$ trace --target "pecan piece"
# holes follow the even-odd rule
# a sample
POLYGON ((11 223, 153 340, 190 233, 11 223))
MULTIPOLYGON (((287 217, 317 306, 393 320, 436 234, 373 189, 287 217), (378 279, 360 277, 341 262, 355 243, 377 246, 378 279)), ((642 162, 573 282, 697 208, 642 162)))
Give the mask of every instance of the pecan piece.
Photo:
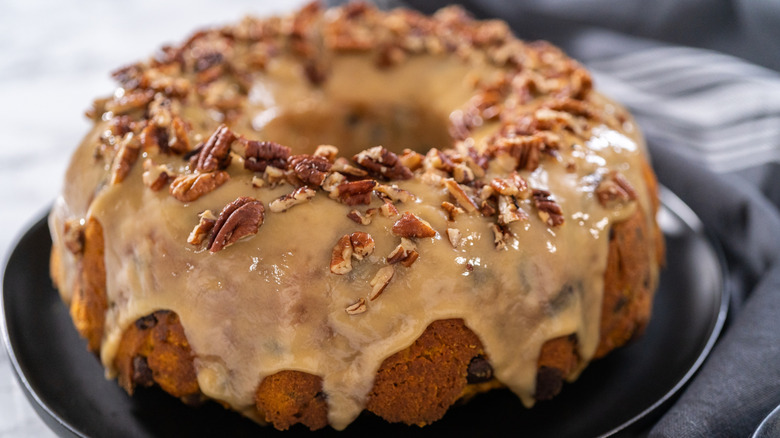
POLYGON ((620 172, 615 171, 611 171, 602 179, 596 190, 596 194, 601 205, 606 208, 611 208, 622 205, 628 202, 635 200, 637 196, 636 192, 628 181, 620 172))
POLYGON ((330 193, 330 197, 350 206, 361 204, 370 205, 372 191, 377 184, 376 180, 361 180, 357 181, 347 182, 340 184, 330 193))
POLYGON ((460 245, 461 239, 462 234, 460 230, 455 228, 447 228, 447 232, 448 238, 451 244, 454 248, 456 248, 460 245))
POLYGON ((151 159, 146 159, 143 165, 144 171, 142 177, 144 184, 154 191, 159 191, 169 183, 173 173, 169 166, 165 165, 155 165, 151 159))
POLYGON ((217 219, 211 210, 204 210, 199 216, 199 222, 193 229, 188 237, 187 242, 193 245, 200 245, 208 234, 213 228, 217 219))
POLYGON ((457 216, 466 212, 461 208, 456 206, 450 202, 444 201, 441 205, 442 209, 446 211, 448 216, 448 220, 452 221, 456 220, 457 216))
POLYGON ((261 201, 248 197, 239 197, 234 201, 226 205, 220 213, 213 227, 213 234, 210 242, 208 248, 210 252, 215 253, 235 243, 240 239, 257 233, 264 220, 264 207, 261 201))
POLYGON ((245 149, 244 155, 245 159, 244 163, 244 167, 249 170, 256 172, 264 172, 267 166, 271 166, 280 169, 286 169, 287 165, 287 161, 290 156, 290 148, 271 141, 255 141, 241 137, 237 140, 245 149))
POLYGON ((139 157, 141 145, 137 137, 132 134, 134 133, 128 133, 123 138, 121 142, 112 167, 111 185, 117 184, 122 182, 129 173, 133 165, 139 157))
POLYGON ((425 158, 421 153, 416 152, 409 149, 405 149, 402 154, 398 159, 401 164, 406 167, 412 171, 416 170, 422 167, 424 158, 425 158))
POLYGON ((369 284, 372 288, 372 289, 368 297, 370 301, 372 301, 379 297, 389 284, 393 277, 395 272, 393 265, 388 265, 379 269, 369 284))
POLYGON ((175 178, 169 187, 169 192, 177 199, 183 202, 191 202, 212 191, 226 182, 230 177, 228 173, 224 171, 215 171, 217 172, 200 173, 181 175, 175 178))
POLYGON ((232 143, 236 140, 236 135, 225 125, 223 124, 218 127, 207 141, 193 157, 192 166, 195 171, 204 172, 211 172, 217 170, 225 170, 230 163, 231 159, 230 151, 232 143))
POLYGON ((564 219, 561 208, 557 202, 552 198, 550 192, 545 190, 533 189, 533 202, 538 211, 539 216, 547 225, 552 227, 561 225, 564 223, 564 219))
POLYGON ((332 164, 324 157, 305 154, 293 155, 288 158, 288 162, 297 177, 301 179, 305 184, 309 185, 318 186, 322 184, 331 168, 332 164))
POLYGON ((367 311, 367 307, 365 298, 360 297, 358 301, 350 305, 345 308, 346 313, 350 315, 354 315, 363 313, 367 311))
POLYGON ((505 249, 506 245, 506 241, 509 239, 510 235, 509 233, 504 227, 497 224, 492 224, 491 229, 494 235, 494 243, 497 250, 505 249))
POLYGON ((190 141, 189 141, 187 124, 180 117, 176 116, 172 120, 170 127, 171 135, 169 135, 168 147, 175 153, 180 154, 186 154, 190 149, 190 141))
POLYGON ((526 198, 530 195, 530 191, 528 189, 527 182, 514 171, 509 177, 504 179, 498 178, 493 178, 490 183, 490 187, 498 193, 507 196, 516 196, 522 199, 526 198))
POLYGON ((403 165, 396 154, 381 146, 376 146, 358 153, 352 159, 377 177, 381 177, 388 180, 403 179, 401 180, 409 179, 413 176, 411 170, 403 165))
POLYGON ((346 274, 352 270, 352 265, 351 261, 353 252, 353 248, 350 235, 344 235, 337 242, 332 251, 332 255, 330 265, 330 271, 335 274, 340 275, 346 274))
POLYGON ((499 209, 498 223, 502 225, 506 225, 513 222, 527 219, 527 215, 523 211, 519 209, 513 196, 507 196, 501 195, 498 199, 498 211, 499 209))
POLYGON ((436 232, 427 221, 424 220, 409 212, 405 212, 400 219, 395 222, 392 228, 392 233, 398 236, 410 238, 413 237, 422 238, 435 236, 436 232))
POLYGON ((384 185, 380 184, 375 187, 376 191, 386 196, 390 202, 398 202, 405 203, 411 201, 416 199, 413 194, 406 190, 401 189, 395 185, 384 185))
POLYGON ((69 219, 64 223, 63 236, 63 242, 65 246, 71 253, 76 254, 82 253, 84 248, 85 232, 84 226, 82 221, 78 219, 69 219))
POLYGON ((286 211, 294 206, 305 202, 317 195, 315 190, 305 186, 303 186, 296 189, 292 192, 270 202, 269 207, 271 211, 277 213, 286 211))
POLYGON ((338 154, 338 148, 332 145, 318 145, 313 154, 315 156, 320 156, 327 159, 329 162, 334 163, 338 154))
POLYGON ((465 191, 464 188, 453 179, 451 178, 444 179, 444 183, 446 187, 449 192, 460 206, 466 211, 470 213, 478 210, 478 207, 465 191))
POLYGON ((416 260, 419 256, 415 245, 411 240, 402 237, 401 242, 387 257, 387 263, 392 265, 393 264, 400 263, 406 267, 410 267, 416 260))
POLYGON ((373 216, 375 216, 377 211, 376 209, 371 209, 367 210, 365 214, 362 214, 359 210, 353 209, 347 215, 348 218, 354 221, 359 224, 368 225, 372 222, 373 216))
POLYGON ((369 233, 357 231, 359 232, 353 232, 350 236, 350 240, 353 250, 352 256, 359 260, 361 260, 373 253, 375 246, 374 240, 369 233))

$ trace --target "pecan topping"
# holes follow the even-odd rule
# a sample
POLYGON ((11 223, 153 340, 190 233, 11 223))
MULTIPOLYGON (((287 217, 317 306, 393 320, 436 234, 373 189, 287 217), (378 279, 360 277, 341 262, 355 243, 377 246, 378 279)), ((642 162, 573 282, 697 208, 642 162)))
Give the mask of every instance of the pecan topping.
POLYGON ((76 254, 82 253, 84 246, 84 241, 85 237, 84 232, 84 226, 79 219, 69 219, 64 223, 63 238, 64 245, 71 253, 76 254))
POLYGON ((346 313, 350 315, 354 315, 363 313, 367 311, 367 307, 365 298, 360 298, 358 301, 350 305, 345 308, 346 313))
POLYGON ((177 199, 183 202, 191 202, 214 190, 231 178, 226 171, 215 171, 217 172, 200 173, 181 175, 175 178, 169 187, 169 192, 177 199))
POLYGON ((502 225, 506 225, 513 222, 527 219, 527 215, 523 211, 519 209, 513 196, 507 196, 501 195, 498 199, 498 211, 499 209, 498 223, 502 225))
POLYGON ((492 224, 491 229, 494 235, 494 242, 496 249, 500 250, 506 248, 506 240, 508 240, 510 236, 509 232, 503 227, 497 224, 492 224))
POLYGON ((529 197, 530 195, 526 181, 521 177, 520 177, 515 170, 509 177, 504 179, 494 178, 490 183, 490 187, 498 193, 507 196, 516 196, 522 199, 529 197))
POLYGON ((352 265, 351 261, 353 252, 353 247, 351 241, 350 235, 344 235, 337 242, 332 251, 332 256, 330 264, 330 271, 335 274, 340 275, 346 274, 352 270, 352 265))
POLYGON ((460 183, 469 183, 475 180, 475 176, 474 172, 470 166, 466 163, 457 163, 453 169, 452 173, 454 180, 460 183))
POLYGON ((154 165, 151 159, 146 159, 143 165, 144 171, 142 177, 144 184, 154 191, 159 191, 168 184, 173 174, 173 173, 169 166, 165 165, 154 165))
POLYGON ((327 159, 329 162, 334 163, 338 154, 338 148, 332 145, 319 145, 315 150, 313 155, 322 157, 327 159))
POLYGON ((463 187, 454 180, 454 179, 448 178, 443 180, 446 187, 449 192, 460 206, 466 211, 470 213, 478 210, 477 206, 472 199, 468 196, 463 187))
POLYGON ((455 228, 447 228, 447 232, 448 238, 451 244, 454 248, 456 248, 460 245, 461 239, 462 234, 460 230, 455 228))
POLYGON ((372 288, 372 289, 368 297, 370 301, 372 301, 379 297, 386 288, 394 276, 395 271, 393 265, 388 265, 379 269, 369 284, 372 288))
POLYGON ((207 141, 192 158, 192 166, 195 171, 204 172, 209 172, 226 169, 231 160, 230 149, 232 144, 236 139, 236 135, 224 124, 218 127, 207 141))
POLYGON ((190 141, 189 141, 187 124, 179 117, 174 117, 170 126, 171 135, 169 137, 168 146, 174 153, 183 154, 190 150, 190 141))
POLYGON ((449 202, 443 201, 441 207, 446 211, 448 216, 448 220, 453 221, 457 218, 457 216, 466 212, 462 208, 458 207, 453 204, 449 202))
POLYGON ((330 197, 338 200, 347 205, 370 204, 372 191, 377 184, 375 180, 361 180, 359 181, 347 182, 340 184, 330 193, 330 197))
POLYGON ((373 216, 375 216, 377 209, 371 209, 367 210, 365 215, 355 209, 350 211, 347 215, 348 218, 360 224, 365 225, 369 225, 372 221, 373 216))
POLYGON ((347 159, 343 157, 338 157, 333 163, 331 170, 334 172, 338 172, 343 174, 353 176, 362 179, 368 176, 369 174, 367 171, 352 165, 351 165, 347 159))
POLYGON ((401 164, 406 167, 412 171, 416 170, 422 167, 424 158, 425 158, 421 153, 416 152, 409 149, 405 149, 402 154, 398 159, 401 164))
POLYGON ((271 141, 259 141, 249 140, 241 136, 238 140, 240 144, 244 146, 245 150, 244 155, 245 159, 244 163, 244 167, 249 170, 256 172, 261 172, 265 171, 267 166, 283 169, 287 168, 287 161, 290 155, 290 148, 271 141))
POLYGON ((261 202, 250 197, 239 197, 234 201, 226 205, 220 213, 213 228, 214 233, 208 248, 210 252, 215 253, 231 245, 240 239, 257 233, 264 220, 264 206, 261 202))
POLYGON ((153 90, 135 90, 129 93, 122 94, 121 97, 116 97, 106 103, 106 110, 118 115, 127 113, 137 109, 145 108, 152 100, 155 94, 153 90))
POLYGON ((137 137, 132 134, 134 133, 128 133, 123 138, 121 142, 114 162, 112 171, 111 184, 117 184, 122 182, 129 173, 133 165, 139 157, 141 145, 137 137))
POLYGON ((389 180, 401 179, 403 180, 412 178, 412 173, 410 169, 403 165, 396 154, 381 146, 376 146, 359 153, 353 157, 353 160, 366 169, 374 175, 389 180))
POLYGON ((537 208, 539 217, 548 225, 552 227, 561 225, 564 223, 564 219, 561 208, 551 196, 550 192, 545 190, 533 189, 533 201, 536 208, 537 208))
POLYGON ((615 171, 611 171, 602 179, 596 190, 596 194, 601 205, 606 208, 612 208, 637 199, 637 194, 626 178, 619 172, 615 171))
POLYGON ((288 158, 288 162, 297 177, 301 179, 306 185, 320 186, 333 165, 324 157, 305 154, 293 155, 288 158))
POLYGON ((405 190, 401 189, 395 185, 380 185, 382 184, 376 186, 375 190, 380 193, 386 196, 390 201, 395 202, 399 202, 404 203, 412 201, 415 199, 414 195, 409 192, 405 190))
POLYGON ((210 231, 211 231, 215 224, 217 219, 211 210, 206 210, 199 215, 199 222, 193 229, 188 237, 187 242, 193 245, 199 245, 203 242, 210 231))
POLYGON ((335 171, 328 174, 321 185, 322 189, 330 193, 330 197, 334 199, 338 198, 338 194, 337 190, 338 186, 346 182, 347 181, 346 177, 342 174, 335 171), (335 190, 336 194, 332 194, 335 190))
POLYGON ((303 186, 296 189, 292 192, 270 202, 269 207, 271 211, 277 213, 286 211, 294 206, 305 202, 312 198, 316 195, 316 190, 303 186))
POLYGON ((379 209, 379 212, 385 217, 393 217, 398 215, 399 214, 398 210, 393 203, 388 200, 387 199, 379 209))
POLYGON ((353 232, 350 236, 350 240, 353 250, 352 256, 359 260, 361 260, 373 253, 375 246, 374 240, 368 233, 357 231, 359 232, 353 232))
POLYGON ((392 233, 398 236, 410 238, 413 237, 422 238, 435 236, 436 232, 427 221, 424 220, 409 212, 405 212, 400 219, 395 222, 392 228, 392 233))
POLYGON ((406 267, 410 267, 415 262, 419 255, 414 244, 411 240, 402 237, 401 242, 387 257, 387 263, 392 265, 393 264, 400 263, 406 267))

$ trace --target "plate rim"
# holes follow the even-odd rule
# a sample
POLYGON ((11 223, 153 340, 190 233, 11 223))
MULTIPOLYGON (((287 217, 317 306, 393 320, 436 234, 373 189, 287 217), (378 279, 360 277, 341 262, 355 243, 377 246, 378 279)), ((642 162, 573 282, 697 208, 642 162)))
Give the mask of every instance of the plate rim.
MULTIPOLYGON (((716 314, 711 315, 711 324, 706 340, 700 348, 695 360, 688 368, 683 376, 656 401, 637 414, 607 432, 597 436, 597 438, 617 436, 636 427, 678 397, 696 374, 710 354, 722 332, 728 317, 731 293, 727 283, 728 267, 723 250, 717 238, 703 224, 696 213, 680 198, 669 189, 659 183, 659 196, 662 207, 666 208, 702 239, 716 258, 719 291, 711 294, 720 300, 716 314)), ((0 306, 0 330, 2 330, 3 343, 15 376, 28 400, 41 420, 56 434, 86 438, 90 438, 57 413, 35 390, 21 366, 14 344, 10 337, 6 312, 6 279, 8 275, 9 263, 19 249, 20 244, 39 232, 39 227, 45 227, 48 231, 48 217, 49 208, 37 213, 17 234, 5 255, 3 262, 3 278, 0 288, 2 295, 2 306, 0 306)))

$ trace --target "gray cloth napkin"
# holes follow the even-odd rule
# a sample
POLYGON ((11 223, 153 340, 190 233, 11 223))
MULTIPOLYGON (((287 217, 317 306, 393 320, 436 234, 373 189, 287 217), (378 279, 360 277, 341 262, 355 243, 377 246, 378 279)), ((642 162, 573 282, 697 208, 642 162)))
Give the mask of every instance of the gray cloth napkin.
MULTIPOLYGON (((677 0, 650 2, 642 0, 570 0, 509 2, 498 0, 461 0, 461 4, 479 18, 500 18, 508 21, 520 38, 550 40, 581 61, 594 73, 597 88, 631 108, 646 136, 660 181, 683 199, 699 216, 724 249, 728 267, 727 286, 733 295, 728 326, 708 360, 684 393, 652 429, 649 437, 748 437, 780 402, 780 196, 780 75, 771 68, 780 69, 780 2, 677 0)), ((408 0, 404 3, 429 13, 445 5, 447 1, 408 0)))

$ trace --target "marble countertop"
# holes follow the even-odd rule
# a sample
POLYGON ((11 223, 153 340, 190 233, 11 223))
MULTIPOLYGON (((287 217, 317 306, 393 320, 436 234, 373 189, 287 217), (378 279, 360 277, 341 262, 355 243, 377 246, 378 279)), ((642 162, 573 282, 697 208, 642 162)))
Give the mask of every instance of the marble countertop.
MULTIPOLYGON (((0 203, 3 207, 0 224, 0 260, 6 261, 16 241, 27 228, 44 214, 58 194, 70 155, 90 125, 82 113, 90 106, 93 98, 110 93, 114 86, 108 73, 118 67, 149 56, 163 43, 180 41, 197 28, 234 21, 246 14, 264 15, 291 9, 304 2, 300 0, 281 2, 266 0, 252 1, 230 0, 197 2, 198 7, 182 0, 167 1, 147 0, 128 2, 89 0, 66 0, 54 2, 41 0, 4 0, 0 6, 0 131, 0 203)), ((33 411, 14 376, 8 357, 4 350, 0 354, 0 436, 27 437, 46 437, 54 435, 33 411)))

